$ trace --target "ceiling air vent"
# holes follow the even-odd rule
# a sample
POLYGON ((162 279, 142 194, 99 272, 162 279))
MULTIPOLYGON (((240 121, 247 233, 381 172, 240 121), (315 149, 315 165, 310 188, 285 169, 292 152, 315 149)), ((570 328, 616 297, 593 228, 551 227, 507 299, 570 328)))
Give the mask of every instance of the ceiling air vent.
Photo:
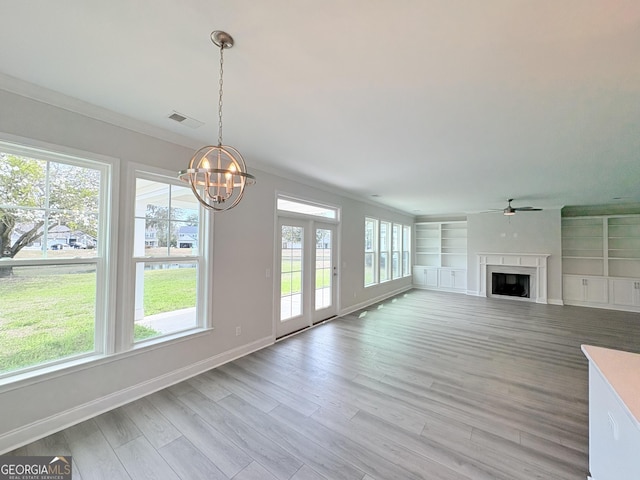
POLYGON ((199 128, 200 126, 204 125, 204 123, 193 118, 188 117, 180 113, 174 111, 168 115, 168 118, 184 125, 193 129, 199 128))

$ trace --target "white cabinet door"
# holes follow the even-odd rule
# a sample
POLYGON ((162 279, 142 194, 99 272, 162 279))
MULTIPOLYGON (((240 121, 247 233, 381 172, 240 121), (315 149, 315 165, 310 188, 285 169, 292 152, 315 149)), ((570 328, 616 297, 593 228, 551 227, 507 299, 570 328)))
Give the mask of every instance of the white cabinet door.
POLYGON ((453 288, 454 283, 453 282, 452 271, 448 269, 439 269, 439 287, 447 289, 453 288))
POLYGON ((640 281, 632 279, 618 278, 610 278, 611 290, 611 300, 613 304, 621 306, 640 306, 640 281))
POLYGON ((585 282, 585 301, 592 303, 608 303, 608 282, 607 278, 595 277, 584 278, 585 282))
POLYGON ((437 288, 438 284, 438 267, 417 266, 413 266, 413 284, 419 287, 437 288))
POLYGON ((457 269, 452 271, 454 288, 460 290, 466 290, 467 284, 467 271, 462 269, 457 269))
POLYGON ((584 290, 583 279, 582 277, 565 275, 563 277, 563 297, 566 302, 576 301, 580 302, 584 301, 584 290))
POLYGON ((605 277, 593 277, 583 276, 563 275, 563 298, 567 303, 576 302, 592 303, 597 304, 608 303, 608 279, 605 277))
POLYGON ((438 275, 439 283, 439 287, 444 289, 455 290, 466 290, 466 270, 462 269, 457 269, 441 268, 438 275))
POLYGON ((430 288, 437 288, 438 286, 438 268, 427 268, 426 271, 426 286, 430 288))
POLYGON ((625 306, 631 306, 635 305, 635 281, 627 279, 615 279, 611 278, 611 299, 613 304, 625 306))
POLYGON ((426 286, 426 267, 422 266, 413 266, 413 276, 412 281, 415 286, 424 287, 426 286))

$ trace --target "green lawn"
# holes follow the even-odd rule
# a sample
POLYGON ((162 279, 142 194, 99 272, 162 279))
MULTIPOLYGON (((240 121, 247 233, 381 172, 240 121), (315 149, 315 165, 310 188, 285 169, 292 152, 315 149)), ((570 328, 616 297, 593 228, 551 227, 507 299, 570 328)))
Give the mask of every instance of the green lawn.
MULTIPOLYGON (((293 293, 299 293, 301 290, 301 282, 302 274, 300 270, 301 268, 301 262, 299 258, 284 258, 283 255, 281 266, 281 296, 289 295, 293 293)), ((316 272, 316 288, 323 288, 331 285, 331 273, 330 269, 322 269, 318 265, 316 272)))
MULTIPOLYGON (((0 373, 70 356, 94 351, 94 321, 96 278, 95 273, 82 271, 83 266, 72 267, 42 267, 37 269, 24 267, 14 269, 14 277, 0 279, 0 373)), ((145 271, 145 313, 149 315, 193 306, 195 302, 194 268, 145 271), (180 295, 172 295, 172 290, 180 291, 180 295)), ((157 331, 138 325, 134 325, 134 335, 137 340, 156 335, 157 331)))
POLYGON ((196 298, 196 268, 181 268, 179 269, 171 269, 149 270, 145 270, 145 290, 144 309, 145 315, 153 315, 159 313, 168 312, 195 306, 196 298), (179 295, 174 294, 179 291, 179 295))
MULTIPOLYGON (((70 266, 66 267, 15 267, 13 277, 0 279, 0 373, 14 370, 94 350, 94 322, 96 279, 95 273, 88 271, 86 266, 70 266)), ((182 268, 178 269, 145 270, 145 315, 151 315, 194 306, 196 297, 195 284, 195 268, 182 268)), ((281 289, 283 295, 301 291, 300 259, 288 259, 283 259, 281 289)), ((316 270, 316 287, 320 288, 331 285, 331 270, 316 270)), ((157 335, 156 331, 137 324, 134 327, 134 339, 139 340, 157 335)))

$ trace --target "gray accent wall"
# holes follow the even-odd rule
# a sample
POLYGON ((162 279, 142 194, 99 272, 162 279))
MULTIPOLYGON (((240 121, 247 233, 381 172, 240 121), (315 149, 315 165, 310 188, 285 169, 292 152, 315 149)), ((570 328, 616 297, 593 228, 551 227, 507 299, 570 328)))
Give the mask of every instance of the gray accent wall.
POLYGON ((548 298, 550 303, 562 304, 561 214, 559 209, 552 209, 536 212, 519 212, 513 216, 505 216, 499 212, 495 213, 489 213, 471 214, 467 216, 468 238, 467 248, 468 252, 468 292, 476 295, 479 289, 478 266, 477 253, 531 253, 550 254, 548 261, 548 298))

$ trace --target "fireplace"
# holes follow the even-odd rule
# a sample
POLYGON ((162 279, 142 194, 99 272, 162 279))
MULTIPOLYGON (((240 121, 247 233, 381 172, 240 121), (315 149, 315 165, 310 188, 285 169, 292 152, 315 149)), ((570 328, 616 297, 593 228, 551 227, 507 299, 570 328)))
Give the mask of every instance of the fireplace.
POLYGON ((531 276, 526 274, 510 273, 492 272, 491 289, 492 295, 500 295, 524 298, 530 298, 530 280, 531 276))
POLYGON ((540 303, 547 303, 547 261, 550 254, 506 253, 478 253, 478 295, 499 298, 509 298, 524 301, 528 301, 540 303))

